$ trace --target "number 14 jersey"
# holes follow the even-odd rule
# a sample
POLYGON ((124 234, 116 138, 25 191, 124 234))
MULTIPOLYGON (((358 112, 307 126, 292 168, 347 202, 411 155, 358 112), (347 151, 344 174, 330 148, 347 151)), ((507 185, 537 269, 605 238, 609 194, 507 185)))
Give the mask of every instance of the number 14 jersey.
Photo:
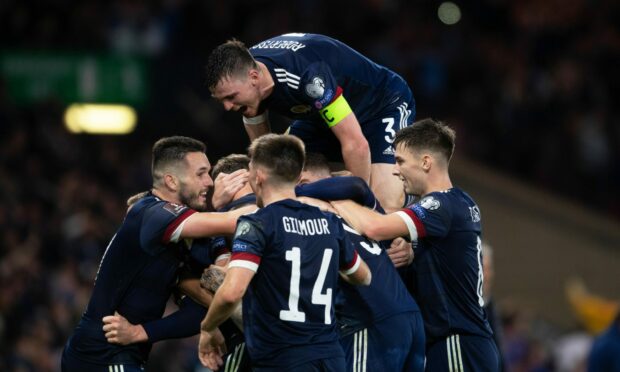
POLYGON ((322 212, 317 208, 289 199, 273 203, 251 215, 241 217, 238 222, 232 249, 233 253, 229 267, 243 267, 256 272, 243 301, 244 333, 249 354, 255 367, 283 367, 290 368, 313 360, 340 357, 344 355, 339 344, 333 305, 338 284, 338 272, 351 273, 359 268, 360 260, 341 223, 335 215, 322 212))

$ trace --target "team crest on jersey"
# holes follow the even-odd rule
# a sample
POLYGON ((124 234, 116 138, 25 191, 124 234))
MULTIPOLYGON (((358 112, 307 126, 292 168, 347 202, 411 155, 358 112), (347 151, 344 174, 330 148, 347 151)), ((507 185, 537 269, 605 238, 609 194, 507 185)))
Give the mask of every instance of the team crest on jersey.
POLYGON ((251 228, 251 227, 250 223, 246 221, 241 221, 243 222, 240 222, 236 230, 235 237, 241 236, 249 232, 251 228))
POLYGON ((435 210, 439 208, 441 203, 432 196, 429 196, 422 199, 419 204, 424 208, 428 210, 435 210))
POLYGON ((303 114, 308 112, 311 110, 311 106, 307 105, 297 105, 290 108, 290 111, 297 114, 303 114))
POLYGON ((477 205, 473 207, 469 207, 470 212, 471 216, 472 222, 476 223, 480 221, 481 220, 480 211, 477 205))
POLYGON ((186 207, 183 205, 181 205, 173 203, 166 203, 163 207, 163 209, 167 211, 176 216, 178 216, 186 207))
POLYGON ((317 76, 312 79, 312 81, 305 86, 305 91, 308 96, 312 98, 318 98, 323 97, 325 90, 325 84, 321 78, 317 76))

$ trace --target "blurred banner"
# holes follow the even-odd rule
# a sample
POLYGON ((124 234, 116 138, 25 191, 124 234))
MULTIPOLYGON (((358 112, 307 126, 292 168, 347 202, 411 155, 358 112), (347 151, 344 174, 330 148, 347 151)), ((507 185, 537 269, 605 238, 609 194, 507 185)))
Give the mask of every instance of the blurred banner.
POLYGON ((8 93, 15 104, 26 105, 42 100, 52 98, 67 103, 77 102, 122 103, 140 106, 147 101, 147 64, 144 59, 131 56, 73 53, 28 51, 0 53, 0 72, 8 93))

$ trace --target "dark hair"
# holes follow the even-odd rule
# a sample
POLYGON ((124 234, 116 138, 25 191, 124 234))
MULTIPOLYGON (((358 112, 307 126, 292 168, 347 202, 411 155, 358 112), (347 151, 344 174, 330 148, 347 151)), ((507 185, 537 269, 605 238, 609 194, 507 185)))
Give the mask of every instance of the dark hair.
POLYGON ((214 180, 220 173, 231 173, 240 169, 244 169, 249 170, 249 165, 250 159, 247 155, 241 154, 231 154, 219 159, 213 167, 211 176, 214 180))
POLYGON ((189 137, 179 136, 172 136, 159 139, 153 146, 152 153, 152 174, 154 183, 158 182, 163 176, 163 171, 165 168, 178 166, 180 162, 184 162, 187 153, 196 152, 206 153, 206 147, 204 143, 198 140, 189 137))
POLYGON ((401 144, 406 148, 412 150, 428 150, 442 154, 447 162, 451 159, 455 146, 456 135, 454 130, 444 123, 440 121, 431 118, 427 118, 416 122, 411 125, 397 132, 394 141, 394 148, 401 144))
POLYGON ((328 161, 325 155, 320 153, 312 152, 306 152, 306 158, 303 169, 306 171, 323 172, 330 173, 330 166, 328 161))
POLYGON ((263 167, 269 171, 270 175, 275 182, 296 183, 302 171, 305 160, 305 148, 303 143, 298 137, 291 135, 287 135, 267 134, 255 139, 250 146, 249 151, 252 163, 257 166, 263 167))
POLYGON ((221 79, 241 74, 246 72, 251 68, 257 68, 256 62, 243 42, 235 39, 232 39, 214 49, 209 56, 207 62, 205 69, 206 73, 205 83, 209 89, 214 89, 221 79))

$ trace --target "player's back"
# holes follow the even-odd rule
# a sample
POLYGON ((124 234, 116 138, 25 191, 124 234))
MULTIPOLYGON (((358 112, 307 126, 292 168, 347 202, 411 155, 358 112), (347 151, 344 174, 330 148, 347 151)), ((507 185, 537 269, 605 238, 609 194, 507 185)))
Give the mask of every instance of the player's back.
POLYGON ((416 281, 414 287, 415 297, 422 310, 428 343, 447 337, 451 334, 467 334, 490 337, 492 333, 483 309, 482 287, 481 222, 480 210, 471 197, 457 187, 444 191, 430 193, 409 208, 408 214, 414 213, 420 239, 415 252, 414 269, 416 281))
POLYGON ((278 36, 259 43, 250 48, 251 54, 259 61, 265 63, 274 79, 275 85, 273 93, 267 100, 268 108, 286 116, 296 119, 309 119, 321 121, 317 112, 338 94, 338 87, 342 88, 343 93, 361 123, 373 118, 377 118, 382 109, 399 97, 401 90, 408 90, 406 82, 397 74, 389 69, 374 62, 340 41, 323 35, 303 33, 291 33, 278 36))
POLYGON ((322 212, 317 208, 288 199, 271 204, 252 215, 241 217, 238 223, 233 249, 233 261, 241 255, 254 256, 251 260, 259 259, 260 265, 243 300, 244 324, 246 341, 252 360, 255 365, 273 367, 294 366, 314 360, 344 356, 338 342, 333 304, 338 280, 338 271, 357 261, 356 254, 348 241, 341 224, 335 215, 322 212))
POLYGON ((168 203, 151 195, 142 199, 132 207, 106 249, 99 268, 90 300, 80 322, 68 344, 67 351, 89 362, 102 364, 119 363, 140 363, 146 360, 151 344, 145 343, 123 346, 108 343, 103 332, 102 318, 117 311, 133 324, 141 324, 161 317, 176 280, 178 267, 185 252, 184 243, 169 243, 173 232, 182 221, 194 212, 186 207, 168 203))
POLYGON ((343 222, 343 226, 355 248, 369 268, 373 276, 373 280, 369 286, 354 286, 341 280, 340 287, 342 295, 338 296, 336 308, 338 320, 341 325, 341 337, 371 325, 393 315, 414 311, 420 311, 419 307, 411 296, 396 269, 387 254, 385 248, 386 242, 376 242, 365 237, 343 222))

